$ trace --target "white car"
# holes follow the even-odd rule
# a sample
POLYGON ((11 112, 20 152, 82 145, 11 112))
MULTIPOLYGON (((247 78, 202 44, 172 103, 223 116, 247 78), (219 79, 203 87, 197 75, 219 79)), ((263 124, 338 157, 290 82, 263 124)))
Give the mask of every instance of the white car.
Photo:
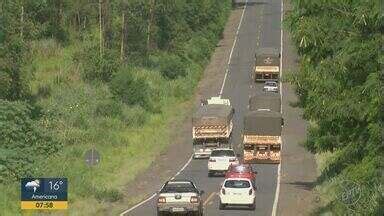
POLYGON ((205 159, 209 158, 210 155, 212 151, 212 149, 208 148, 196 148, 194 149, 194 153, 193 157, 194 159, 198 159, 205 158, 205 159))
POLYGON ((219 209, 223 209, 228 206, 246 206, 253 210, 256 208, 256 191, 255 187, 249 179, 245 178, 228 178, 222 184, 219 196, 219 209))
POLYGON ((225 175, 225 174, 228 169, 230 165, 235 165, 239 164, 239 162, 233 149, 227 148, 220 148, 212 150, 212 151, 208 161, 208 175, 209 177, 216 173, 220 173, 225 175))
POLYGON ((278 93, 279 89, 278 91, 278 83, 274 81, 266 81, 263 88, 263 91, 268 92, 274 92, 278 93))

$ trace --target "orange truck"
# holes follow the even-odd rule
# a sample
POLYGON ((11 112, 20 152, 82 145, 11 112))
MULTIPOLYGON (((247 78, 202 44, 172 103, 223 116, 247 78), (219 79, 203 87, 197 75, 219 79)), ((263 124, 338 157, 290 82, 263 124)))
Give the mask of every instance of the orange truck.
POLYGON ((280 163, 281 157, 281 146, 282 142, 281 137, 281 133, 283 121, 281 115, 281 113, 272 111, 264 110, 258 110, 254 111, 247 113, 244 119, 243 142, 243 154, 245 163, 280 163))
POLYGON ((266 47, 267 48, 261 48, 257 50, 255 56, 254 79, 255 82, 262 81, 276 81, 279 79, 280 67, 280 54, 278 50, 279 49, 266 47))

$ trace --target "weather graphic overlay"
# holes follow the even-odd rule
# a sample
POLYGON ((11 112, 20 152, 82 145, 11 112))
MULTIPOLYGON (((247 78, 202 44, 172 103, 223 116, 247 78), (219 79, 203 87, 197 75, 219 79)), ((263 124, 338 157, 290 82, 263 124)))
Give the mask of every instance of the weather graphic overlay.
POLYGON ((68 209, 68 204, 67 200, 68 196, 67 193, 68 185, 67 178, 21 178, 21 209, 68 209))

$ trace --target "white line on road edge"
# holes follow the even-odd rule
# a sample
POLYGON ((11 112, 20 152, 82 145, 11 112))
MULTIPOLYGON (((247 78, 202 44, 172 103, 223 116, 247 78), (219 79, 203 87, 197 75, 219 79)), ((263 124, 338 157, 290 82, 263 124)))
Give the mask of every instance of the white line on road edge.
MULTIPOLYGON (((220 96, 221 96, 223 91, 227 75, 229 71, 229 66, 232 56, 232 54, 236 44, 239 32, 241 26, 245 11, 247 6, 248 0, 246 0, 245 6, 244 6, 241 17, 236 33, 234 41, 229 57, 227 65, 227 67, 223 82, 221 88, 219 95, 220 96)), ((151 196, 139 203, 129 209, 126 210, 120 214, 120 216, 124 216, 126 214, 130 212, 149 201, 155 197, 156 195, 156 193, 155 193, 151 195, 151 196)), ((191 155, 191 156, 184 166, 170 179, 172 180, 177 176, 189 165, 193 158, 193 155, 191 155)))
MULTIPOLYGON (((281 78, 282 80, 282 76, 283 60, 282 62, 283 56, 283 25, 284 7, 283 0, 281 0, 281 14, 280 21, 281 21, 280 25, 281 29, 280 46, 280 56, 281 54, 280 61, 280 92, 281 106, 280 110, 282 114, 283 112, 283 105, 282 101, 283 97, 282 85, 281 78)), ((272 210, 272 216, 276 216, 277 214, 277 209, 279 198, 280 187, 281 173, 281 168, 282 158, 278 166, 278 173, 276 187, 275 197, 272 210)), ((281 150, 280 155, 282 156, 283 145, 281 145, 281 150)))
POLYGON ((203 206, 206 206, 209 201, 216 195, 218 195, 218 193, 217 192, 213 192, 207 197, 208 198, 204 201, 203 206))
POLYGON ((121 213, 120 216, 124 216, 127 212, 128 213, 133 210, 145 203, 152 199, 156 196, 156 193, 152 194, 151 196, 139 203, 127 210, 121 213))
POLYGON ((219 94, 220 98, 222 96, 223 92, 227 77, 229 70, 230 63, 232 58, 232 56, 235 46, 237 42, 238 36, 242 23, 245 11, 247 7, 248 0, 246 0, 245 5, 243 9, 240 21, 238 25, 234 40, 230 53, 227 64, 227 66, 224 77, 221 88, 219 94))
POLYGON ((189 164, 193 158, 193 155, 191 155, 189 159, 186 163, 185 165, 184 163, 184 166, 170 179, 172 180, 182 172, 189 164))
MULTIPOLYGON (((152 194, 151 196, 139 203, 129 209, 128 209, 120 214, 120 216, 124 216, 127 212, 128 213, 133 210, 147 202, 154 198, 156 195, 156 193, 152 194)), ((188 166, 191 161, 193 157, 193 154, 184 165, 171 179, 172 180, 177 176, 188 166)))

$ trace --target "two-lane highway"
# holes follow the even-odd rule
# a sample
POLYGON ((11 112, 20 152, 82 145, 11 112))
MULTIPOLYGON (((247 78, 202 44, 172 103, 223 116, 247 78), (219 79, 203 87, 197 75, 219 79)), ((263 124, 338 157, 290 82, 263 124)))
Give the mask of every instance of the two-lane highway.
MULTIPOLYGON (((251 74, 254 64, 254 58, 255 52, 258 47, 274 47, 280 50, 281 14, 281 0, 249 0, 245 7, 241 27, 230 60, 229 71, 226 78, 222 93, 222 98, 229 98, 235 109, 233 136, 231 142, 237 153, 242 153, 241 140, 241 135, 243 124, 243 118, 248 108, 247 108, 249 97, 257 92, 262 91, 262 83, 255 84, 251 78, 251 74)), ((211 216, 220 215, 271 215, 275 198, 278 170, 278 165, 264 164, 258 164, 254 165, 254 169, 258 171, 257 180, 257 191, 256 210, 252 211, 245 209, 237 209, 219 210, 218 201, 218 194, 220 185, 224 179, 223 177, 208 177, 207 164, 207 160, 192 160, 188 165, 176 178, 193 180, 199 188, 205 191, 204 198, 205 215, 211 216)), ((126 213, 125 215, 140 216, 147 216, 156 215, 156 200, 153 198, 126 213)))

